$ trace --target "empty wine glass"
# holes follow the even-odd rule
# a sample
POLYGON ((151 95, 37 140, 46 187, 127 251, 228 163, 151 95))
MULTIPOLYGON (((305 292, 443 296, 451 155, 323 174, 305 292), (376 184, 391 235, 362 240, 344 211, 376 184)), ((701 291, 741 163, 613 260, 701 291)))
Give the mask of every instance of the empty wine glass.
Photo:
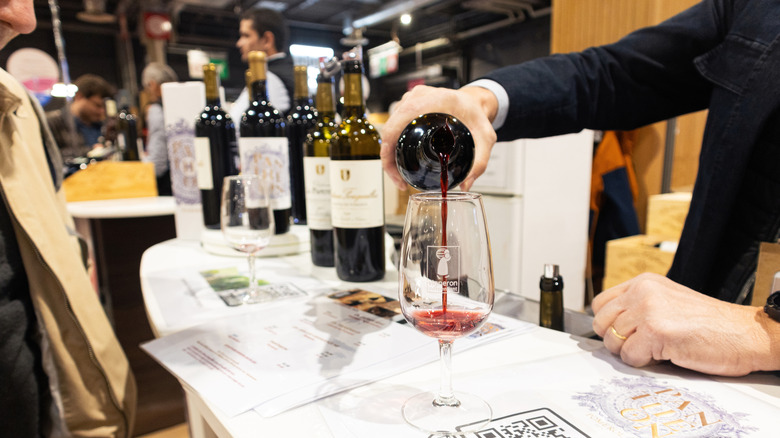
POLYGON ((485 401, 474 395, 452 391, 451 349, 454 340, 477 330, 489 316, 494 302, 494 286, 490 245, 481 196, 475 193, 455 192, 444 196, 436 191, 412 195, 408 203, 403 233, 400 261, 399 294, 401 309, 407 321, 424 334, 438 339, 441 365, 440 386, 438 394, 427 392, 419 394, 406 401, 402 409, 404 419, 410 424, 428 433, 440 436, 451 436, 479 430, 491 420, 492 410, 485 401))
POLYGON ((268 245, 274 233, 274 222, 270 204, 270 198, 267 184, 259 175, 247 174, 246 175, 230 176, 224 178, 221 209, 221 227, 225 240, 235 249, 247 253, 249 268, 249 286, 240 298, 245 302, 252 302, 257 296, 258 287, 255 272, 255 257, 258 252, 268 245))

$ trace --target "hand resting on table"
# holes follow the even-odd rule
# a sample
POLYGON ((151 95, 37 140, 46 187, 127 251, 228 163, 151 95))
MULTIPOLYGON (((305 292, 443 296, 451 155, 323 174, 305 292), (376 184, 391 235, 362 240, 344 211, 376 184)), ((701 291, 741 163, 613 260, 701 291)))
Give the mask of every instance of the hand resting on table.
POLYGON ((762 370, 771 371, 780 369, 780 323, 769 318, 762 307, 743 306, 721 301, 694 291, 658 274, 643 274, 631 280, 604 291, 594 299, 592 306, 595 316, 593 323, 594 331, 603 338, 605 347, 631 366, 639 367, 667 360, 679 366, 708 374, 728 376, 739 376, 762 370))

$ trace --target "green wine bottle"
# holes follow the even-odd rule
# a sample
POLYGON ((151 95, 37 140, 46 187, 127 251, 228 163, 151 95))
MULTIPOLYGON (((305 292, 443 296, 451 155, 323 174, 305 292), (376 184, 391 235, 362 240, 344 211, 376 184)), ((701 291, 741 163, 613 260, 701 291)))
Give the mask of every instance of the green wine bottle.
POLYGON ((338 277, 344 281, 363 282, 378 280, 384 277, 385 270, 383 173, 380 158, 381 141, 378 132, 366 118, 362 89, 363 66, 360 60, 350 53, 351 57, 342 62, 344 82, 344 106, 341 123, 331 144, 330 167, 332 219, 334 231, 335 266, 338 277))
POLYGON ((290 177, 293 224, 307 224, 307 213, 305 199, 304 163, 303 165, 304 148, 303 144, 308 134, 315 126, 317 122, 317 112, 308 91, 308 67, 304 65, 295 65, 294 70, 294 99, 290 110, 287 116, 287 133, 289 141, 290 177))
POLYGON ((333 267, 334 263, 333 230, 331 219, 330 161, 331 140, 337 128, 333 77, 328 76, 323 71, 318 77, 318 83, 316 97, 317 123, 314 129, 308 134, 304 143, 304 154, 303 161, 307 223, 310 233, 311 255, 312 263, 317 266, 333 267))

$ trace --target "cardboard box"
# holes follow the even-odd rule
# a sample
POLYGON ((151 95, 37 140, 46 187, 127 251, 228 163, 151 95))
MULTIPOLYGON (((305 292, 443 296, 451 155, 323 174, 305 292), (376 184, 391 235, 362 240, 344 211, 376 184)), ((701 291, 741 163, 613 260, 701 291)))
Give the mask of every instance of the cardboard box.
POLYGON ((654 195, 649 197, 648 202, 646 234, 650 236, 654 236, 661 237, 668 240, 679 240, 685 220, 687 216, 691 200, 692 193, 688 192, 681 192, 677 193, 671 193, 654 195))
POLYGON ((157 196, 157 186, 153 163, 133 161, 122 162, 114 161, 103 161, 90 165, 82 170, 76 172, 64 180, 63 185, 67 202, 74 202, 98 200, 119 199, 157 196))
POLYGON ((605 272, 603 284, 604 289, 611 287, 633 278, 642 273, 648 272, 665 275, 671 266, 675 254, 676 242, 670 242, 660 237, 644 235, 638 235, 607 241, 606 253, 605 272))

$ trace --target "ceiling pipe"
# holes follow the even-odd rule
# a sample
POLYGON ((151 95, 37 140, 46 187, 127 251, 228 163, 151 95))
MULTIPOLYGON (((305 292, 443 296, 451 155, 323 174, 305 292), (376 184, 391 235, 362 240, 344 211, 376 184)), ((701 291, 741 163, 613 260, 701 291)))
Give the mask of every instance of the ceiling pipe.
MULTIPOLYGON (((426 42, 418 43, 413 46, 407 47, 398 54, 403 55, 416 54, 422 51, 444 46, 458 41, 467 39, 488 32, 512 25, 526 20, 524 15, 515 16, 499 21, 461 32, 456 34, 451 38, 437 38, 426 42)), ((537 18, 551 14, 551 8, 544 8, 534 12, 533 18, 537 18)))
POLYGON ((403 0, 393 2, 376 12, 360 18, 355 19, 350 23, 346 23, 343 32, 346 35, 350 35, 354 29, 358 29, 371 26, 398 17, 404 13, 410 13, 426 6, 440 2, 442 0, 403 0))

